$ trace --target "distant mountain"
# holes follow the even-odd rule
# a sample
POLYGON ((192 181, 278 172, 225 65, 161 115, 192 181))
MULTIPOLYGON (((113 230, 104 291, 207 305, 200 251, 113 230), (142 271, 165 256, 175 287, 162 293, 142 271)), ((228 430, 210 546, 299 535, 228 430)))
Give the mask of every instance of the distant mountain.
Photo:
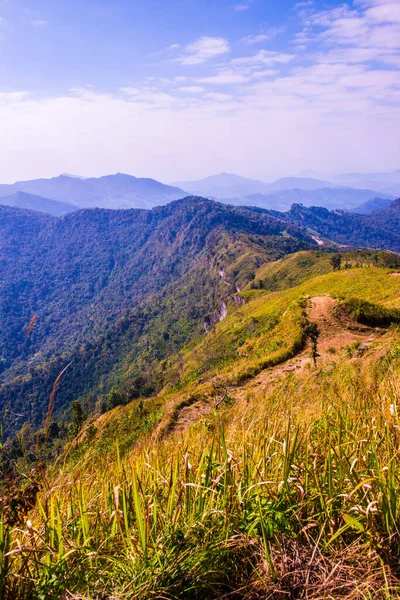
POLYGON ((84 208, 90 208, 97 207, 119 209, 124 208, 151 208, 183 197, 187 194, 178 188, 165 185, 153 179, 139 178, 123 174, 118 174, 95 178, 82 179, 63 175, 53 178, 19 182, 9 185, 0 185, 0 197, 7 196, 19 191, 78 206, 84 208))
MULTIPOLYGON (((376 199, 377 192, 370 190, 360 190, 362 189, 344 188, 324 188, 313 190, 292 189, 279 191, 273 194, 255 194, 220 200, 237 206, 257 206, 263 208, 284 211, 288 211, 293 204, 301 204, 305 206, 320 206, 331 209, 351 210, 359 206, 372 199, 376 199)), ((394 198, 391 197, 387 199, 380 199, 384 203, 381 207, 388 206, 394 198)))
POLYGON ((245 196, 253 194, 268 194, 270 190, 269 184, 262 181, 245 178, 234 174, 223 173, 211 176, 204 179, 196 181, 187 181, 174 184, 191 193, 202 196, 213 198, 224 199, 245 196))
POLYGON ((288 210, 293 202, 288 201, 280 195, 276 194, 252 194, 244 196, 232 198, 220 199, 220 201, 234 206, 255 207, 284 211, 288 210))
POLYGON ((326 187, 339 187, 328 182, 310 178, 287 177, 278 180, 272 183, 267 183, 263 181, 250 179, 233 174, 221 173, 221 174, 208 177, 202 180, 194 181, 189 181, 176 183, 176 185, 190 192, 209 197, 221 199, 229 199, 239 197, 245 197, 259 195, 269 195, 272 193, 297 188, 305 190, 314 190, 326 187))
MULTIPOLYGON (((379 195, 376 191, 368 189, 355 189, 312 178, 291 177, 283 178, 271 183, 244 178, 233 174, 222 173, 199 181, 189 182, 183 182, 176 184, 193 193, 198 194, 211 198, 217 198, 222 201, 236 205, 248 206, 252 205, 279 210, 288 210, 293 203, 300 203, 306 206, 323 206, 329 208, 339 208, 345 210, 349 210, 379 195)), ((387 194, 387 198, 394 199, 393 195, 387 194)))
POLYGON ((351 211, 351 212, 359 214, 370 214, 379 210, 384 209, 388 207, 392 204, 392 200, 383 198, 374 198, 367 201, 362 204, 351 211))
POLYGON ((330 182, 318 179, 307 177, 285 177, 278 180, 268 185, 271 192, 281 191, 286 190, 292 190, 297 189, 310 191, 313 190, 319 190, 322 188, 338 188, 338 186, 330 182))
POLYGON ((350 173, 337 175, 333 179, 336 183, 353 187, 368 188, 396 196, 396 197, 400 195, 400 169, 390 172, 381 172, 365 174, 355 173, 350 173))
POLYGON ((61 216, 65 214, 70 213, 78 209, 78 207, 67 203, 61 202, 19 191, 7 196, 0 197, 0 205, 4 205, 37 211, 49 214, 55 216, 61 216))
POLYGON ((73 174, 67 173, 62 173, 63 176, 72 178, 76 179, 80 179, 83 180, 88 179, 85 177, 73 174))
MULTIPOLYGON (((336 209, 349 210, 377 196, 377 192, 373 190, 363 189, 356 189, 344 187, 338 188, 325 188, 310 190, 295 189, 287 190, 283 190, 277 194, 290 205, 294 203, 300 203, 306 206, 320 206, 332 209, 336 209)), ((393 201, 394 197, 389 195, 389 199, 393 201)))
POLYGON ((331 211, 325 208, 317 207, 310 208, 299 205, 293 205, 288 213, 272 211, 269 213, 280 219, 286 219, 290 224, 305 227, 310 231, 327 240, 331 240, 339 244, 357 247, 364 247, 386 249, 400 253, 400 198, 391 203, 389 207, 367 215, 344 212, 339 210, 331 211))

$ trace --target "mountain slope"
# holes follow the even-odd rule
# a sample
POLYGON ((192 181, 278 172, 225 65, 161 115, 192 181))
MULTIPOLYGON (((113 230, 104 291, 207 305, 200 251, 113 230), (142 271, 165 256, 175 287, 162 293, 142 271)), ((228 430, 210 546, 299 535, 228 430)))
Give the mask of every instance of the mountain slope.
POLYGON ((358 187, 375 189, 381 192, 387 193, 398 197, 400 194, 400 170, 396 170, 391 172, 381 172, 365 174, 353 173, 342 174, 333 178, 333 180, 342 185, 348 185, 354 187, 358 187))
POLYGON ((379 210, 386 209, 392 204, 392 200, 388 199, 380 198, 373 198, 375 199, 368 200, 359 206, 353 209, 351 212, 359 214, 370 214, 379 210))
POLYGON ((217 273, 221 265, 235 270, 234 284, 242 288, 260 263, 315 244, 303 231, 267 214, 227 206, 199 198, 189 198, 152 210, 107 211, 101 209, 77 212, 58 219, 0 206, 0 316, 3 323, 0 350, 3 385, 0 395, 1 405, 11 400, 15 411, 21 414, 12 427, 27 420, 38 425, 43 418, 53 383, 62 369, 71 362, 57 394, 56 409, 66 408, 73 399, 110 385, 109 377, 144 377, 152 390, 160 384, 152 376, 152 366, 203 330, 204 320, 236 291, 217 273))
POLYGON ((388 208, 367 215, 347 213, 340 211, 330 211, 325 208, 313 207, 309 208, 299 205, 293 205, 288 213, 270 212, 272 214, 293 224, 306 227, 325 238, 341 244, 359 247, 383 248, 400 252, 400 199, 393 202, 388 208))
POLYGON ((8 196, 18 191, 76 205, 82 208, 102 207, 115 209, 126 208, 151 208, 155 206, 162 205, 186 195, 183 191, 175 187, 168 186, 152 179, 138 178, 123 174, 117 174, 96 178, 82 179, 63 175, 50 179, 41 179, 15 183, 11 185, 0 185, 0 196, 8 196))
POLYGON ((5 205, 13 207, 37 211, 49 214, 55 216, 60 216, 78 210, 78 207, 70 204, 34 195, 24 192, 19 191, 7 196, 0 196, 0 205, 5 205))

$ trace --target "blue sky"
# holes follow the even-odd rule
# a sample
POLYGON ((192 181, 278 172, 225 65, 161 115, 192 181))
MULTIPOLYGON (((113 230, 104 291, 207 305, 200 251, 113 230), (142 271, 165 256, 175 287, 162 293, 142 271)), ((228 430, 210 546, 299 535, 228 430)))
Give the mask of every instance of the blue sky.
POLYGON ((389 170, 399 167, 400 143, 400 0, 311 1, 265 0, 0 0, 0 181, 5 181, 70 172, 93 176, 119 171, 171 181, 226 171, 268 179, 312 169, 324 173, 352 170, 389 170))

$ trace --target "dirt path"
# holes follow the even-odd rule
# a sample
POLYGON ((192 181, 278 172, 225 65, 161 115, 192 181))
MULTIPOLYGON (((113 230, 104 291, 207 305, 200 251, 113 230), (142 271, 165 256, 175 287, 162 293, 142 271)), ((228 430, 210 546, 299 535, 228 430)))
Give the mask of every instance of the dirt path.
MULTIPOLYGON (((353 344, 360 344, 359 351, 366 350, 380 334, 375 330, 355 323, 338 314, 335 310, 339 302, 330 296, 316 296, 311 298, 307 313, 309 321, 317 324, 320 332, 318 343, 318 355, 317 366, 321 367, 334 360, 334 356, 344 348, 353 344)), ((234 395, 238 400, 242 395, 259 388, 264 389, 269 386, 280 377, 290 373, 296 373, 300 375, 304 369, 312 367, 311 353, 309 343, 306 348, 295 357, 275 367, 263 371, 246 385, 246 389, 238 390, 234 395)))
MULTIPOLYGON (((317 324, 320 332, 318 343, 318 367, 333 361, 335 355, 347 346, 358 343, 360 349, 367 349, 374 340, 380 335, 379 331, 352 322, 344 315, 340 315, 336 308, 339 302, 329 295, 310 297, 307 313, 309 321, 317 324)), ((263 371, 240 388, 230 388, 229 393, 235 400, 239 400, 250 392, 261 391, 269 386, 279 378, 290 373, 301 374, 303 370, 312 366, 310 347, 307 345, 305 349, 293 358, 281 364, 263 371)), ((191 423, 208 415, 215 404, 202 399, 181 410, 172 431, 176 433, 183 433, 191 423)))
POLYGON ((308 317, 311 322, 316 322, 320 331, 320 336, 318 342, 318 351, 321 356, 322 361, 328 356, 332 354, 328 351, 333 349, 336 351, 346 346, 359 342, 362 344, 370 343, 377 335, 375 330, 355 323, 337 313, 336 309, 338 301, 329 296, 317 296, 310 299, 311 306, 308 311, 308 317))

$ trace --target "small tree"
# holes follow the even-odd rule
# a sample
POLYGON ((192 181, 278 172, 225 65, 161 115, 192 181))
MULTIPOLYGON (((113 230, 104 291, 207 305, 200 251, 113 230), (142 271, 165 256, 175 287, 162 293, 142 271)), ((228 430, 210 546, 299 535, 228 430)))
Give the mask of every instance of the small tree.
POLYGON ((306 336, 310 339, 311 345, 311 354, 315 368, 317 363, 317 358, 320 356, 318 352, 318 340, 320 335, 320 331, 316 323, 309 323, 305 331, 306 336))
POLYGON ((342 259, 340 254, 335 254, 331 256, 330 262, 334 271, 339 270, 341 269, 341 265, 342 259))
POLYGON ((71 403, 71 427, 73 435, 76 436, 79 432, 83 424, 85 419, 83 410, 81 405, 79 401, 76 400, 71 403))

